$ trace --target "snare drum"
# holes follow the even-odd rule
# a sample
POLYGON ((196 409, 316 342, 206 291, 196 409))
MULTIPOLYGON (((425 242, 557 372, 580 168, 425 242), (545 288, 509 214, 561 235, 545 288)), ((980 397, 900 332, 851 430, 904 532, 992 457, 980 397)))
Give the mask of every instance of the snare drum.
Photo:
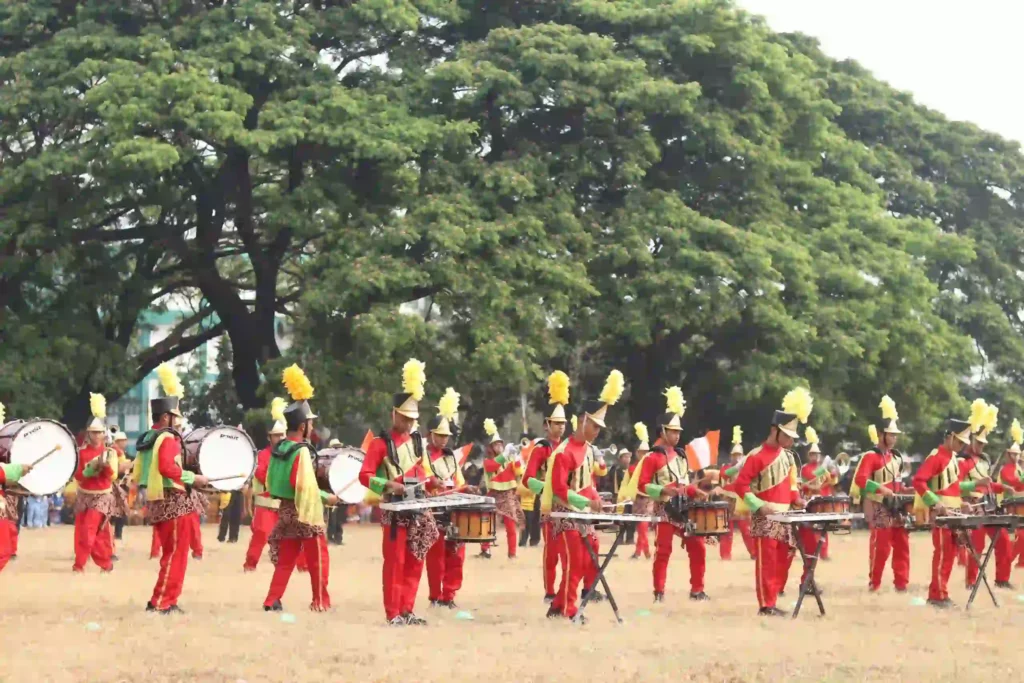
POLYGON ((447 530, 446 539, 450 541, 464 543, 488 543, 496 541, 497 517, 496 508, 492 505, 450 508, 449 512, 450 522, 447 530))
POLYGON ((184 450, 183 469, 217 480, 210 482, 209 486, 214 490, 222 492, 236 491, 242 489, 255 470, 257 457, 257 451, 252 441, 244 431, 232 426, 222 425, 214 427, 197 428, 183 438, 184 450))
POLYGON ((687 531, 691 536, 715 536, 729 533, 729 524, 730 520, 729 503, 725 501, 709 501, 707 502, 691 502, 687 507, 688 526, 687 531))
POLYGON ((72 434, 65 426, 55 421, 44 419, 34 419, 26 421, 17 420, 6 423, 0 430, 0 463, 19 464, 36 463, 30 473, 21 478, 17 484, 7 487, 9 493, 45 496, 59 492, 72 480, 78 464, 78 447, 72 434))
MULTIPOLYGON (((842 495, 834 496, 817 496, 812 498, 807 502, 806 511, 812 514, 850 514, 850 496, 842 495)), ((848 528, 852 527, 852 523, 848 521, 840 523, 841 527, 848 528)))
POLYGON ((1024 497, 1019 498, 1004 498, 1002 502, 1002 507, 1005 514, 1024 517, 1024 497))

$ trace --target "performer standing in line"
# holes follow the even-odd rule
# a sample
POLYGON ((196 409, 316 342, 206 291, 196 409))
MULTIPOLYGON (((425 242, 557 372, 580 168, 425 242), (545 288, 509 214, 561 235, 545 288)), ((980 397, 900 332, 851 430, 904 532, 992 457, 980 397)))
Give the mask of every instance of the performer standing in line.
MULTIPOLYGON (((632 456, 631 450, 624 448, 620 448, 617 454, 615 464, 608 469, 608 473, 603 482, 603 488, 599 486, 599 491, 605 491, 612 495, 612 499, 619 503, 627 503, 618 507, 625 514, 632 514, 632 502, 621 500, 622 490, 628 486, 631 476, 630 467, 632 456)), ((628 523, 626 527, 622 545, 634 545, 636 527, 635 523, 628 523)))
MULTIPOLYGON (((987 435, 995 428, 998 417, 998 408, 987 404, 983 399, 978 399, 973 402, 970 421, 972 432, 972 438, 969 446, 960 462, 960 480, 977 482, 975 488, 964 496, 973 504, 969 514, 984 514, 983 506, 985 494, 990 491, 996 494, 1004 493, 1002 485, 991 481, 990 464, 983 451, 987 443, 987 435)), ((969 537, 975 553, 981 554, 984 550, 986 535, 994 539, 998 538, 996 529, 975 528, 970 531, 969 537)), ((971 587, 977 579, 979 569, 977 563, 971 555, 968 559, 965 577, 967 588, 971 587)), ((1002 578, 1008 582, 1010 576, 1000 577, 997 572, 997 582, 1002 578)))
MULTIPOLYGON (((616 502, 633 501, 633 514, 651 516, 652 502, 645 492, 640 490, 639 483, 640 474, 643 469, 643 465, 650 452, 649 435, 646 425, 638 421, 633 427, 638 440, 638 444, 635 454, 635 461, 628 467, 629 479, 626 485, 620 492, 616 502)), ((638 559, 642 556, 647 559, 651 558, 649 539, 649 522, 638 522, 636 530, 636 544, 631 559, 638 559)))
MULTIPOLYGON (((16 496, 6 494, 6 486, 15 484, 32 470, 32 465, 8 464, 1 464, 0 469, 0 573, 5 568, 14 553, 12 536, 16 533, 14 523, 17 514, 14 500, 16 496)), ((0 425, 5 424, 5 406, 0 402, 0 425)))
MULTIPOLYGON (((1024 474, 1020 467, 1021 442, 1024 441, 1024 432, 1018 420, 1014 419, 1010 428, 1011 444, 1004 453, 1006 462, 998 471, 998 482, 1004 491, 997 493, 997 503, 1001 505, 1005 500, 1012 499, 1024 493, 1024 474)), ((1001 529, 995 550, 996 560, 996 585, 1001 588, 1015 589, 1010 580, 1012 566, 1016 553, 1016 548, 1006 529, 1001 529)), ((1018 537, 1022 531, 1017 530, 1018 537)))
POLYGON ((161 542, 162 553, 157 581, 146 609, 166 614, 182 612, 177 603, 181 593, 188 562, 188 553, 193 530, 192 514, 196 513, 195 500, 186 492, 186 487, 207 485, 207 478, 182 469, 182 439, 178 430, 182 416, 179 407, 183 388, 173 368, 165 363, 156 369, 165 397, 152 399, 150 405, 153 421, 152 428, 139 437, 133 472, 133 481, 141 488, 145 488, 150 521, 161 542))
POLYGON ((310 443, 315 417, 308 401, 314 394, 314 390, 304 372, 295 364, 285 369, 282 379, 292 401, 283 411, 287 432, 285 438, 273 447, 266 475, 267 489, 272 497, 280 501, 277 521, 269 537, 270 552, 275 569, 263 606, 265 611, 282 611, 281 601, 299 554, 305 555, 310 578, 312 596, 310 607, 312 611, 327 611, 332 606, 328 590, 329 576, 329 558, 324 519, 324 504, 337 505, 337 497, 319 489, 314 468, 315 449, 310 443))
POLYGON ((105 444, 107 428, 104 422, 106 415, 106 400, 102 395, 93 393, 90 397, 90 407, 93 416, 86 430, 86 445, 80 449, 75 477, 78 487, 75 508, 75 557, 73 568, 74 573, 83 573, 90 556, 103 572, 113 571, 113 532, 110 522, 111 517, 121 512, 113 493, 114 480, 118 473, 119 465, 116 451, 105 444))
MULTIPOLYGON (((484 481, 488 495, 494 498, 497 512, 502 519, 506 534, 506 543, 508 547, 508 559, 516 560, 517 542, 517 528, 522 519, 522 513, 516 493, 518 482, 517 476, 521 476, 523 470, 517 460, 503 455, 505 444, 498 431, 494 420, 487 418, 484 424, 485 433, 490 437, 484 462, 484 481)), ((484 543, 481 547, 480 557, 490 558, 490 543, 484 543)))
POLYGON ((904 462, 903 456, 895 447, 900 431, 898 427, 898 414, 894 401, 887 395, 880 400, 881 422, 869 426, 869 435, 876 446, 861 456, 856 469, 850 493, 853 503, 863 497, 863 509, 870 532, 869 545, 869 590, 876 593, 880 588, 883 574, 891 552, 895 591, 905 593, 909 581, 910 567, 910 555, 909 532, 901 515, 895 514, 884 502, 904 490, 901 479, 904 462))
MULTIPOLYGON (((419 416, 418 403, 423 397, 426 378, 422 362, 411 358, 403 367, 403 391, 394 396, 391 429, 372 440, 368 447, 359 476, 360 483, 379 495, 387 494, 386 500, 400 498, 405 495, 405 481, 410 480, 421 481, 426 478, 423 462, 423 442, 418 433, 410 433, 419 416)), ((390 511, 382 511, 383 553, 382 587, 385 616, 389 625, 425 625, 427 621, 416 616, 413 611, 425 557, 441 534, 431 514, 396 514, 390 511)))
MULTIPOLYGON (((475 492, 475 488, 467 486, 455 453, 448 445, 457 430, 455 425, 460 397, 450 386, 439 402, 437 415, 428 424, 429 433, 424 468, 430 476, 428 486, 434 495, 444 495, 453 492, 475 492)), ((456 609, 455 597, 462 584, 465 559, 465 544, 447 540, 441 528, 441 533, 428 552, 426 559, 430 606, 456 609)))
POLYGON ((725 496, 729 498, 731 502, 730 532, 719 539, 721 559, 726 560, 731 560, 732 542, 734 529, 738 528, 745 547, 750 559, 754 559, 755 545, 750 533, 750 512, 743 500, 736 496, 733 487, 744 457, 744 451, 742 445, 742 428, 737 424, 733 430, 733 442, 728 466, 721 468, 720 483, 725 496))
MULTIPOLYGON (((806 456, 807 461, 800 469, 800 488, 802 497, 807 500, 814 496, 832 496, 832 483, 838 480, 829 468, 821 464, 821 455, 819 435, 813 427, 808 426, 805 430, 805 440, 809 443, 806 456)), ((814 530, 807 527, 802 526, 797 529, 797 538, 806 554, 811 555, 816 552, 819 536, 814 530)), ((805 565, 801 577, 801 585, 806 577, 807 569, 805 565)), ((821 559, 824 559, 824 548, 827 544, 828 537, 826 532, 821 559)))
POLYGON ((704 590, 704 579, 706 568, 706 547, 704 538, 685 534, 685 522, 673 519, 667 514, 666 503, 674 497, 679 496, 689 499, 705 499, 708 495, 691 483, 685 454, 678 446, 681 436, 681 418, 686 408, 681 389, 674 385, 666 390, 667 411, 661 418, 661 444, 654 447, 641 469, 637 488, 647 494, 653 504, 651 514, 664 520, 657 525, 653 571, 654 602, 663 602, 669 561, 675 536, 680 536, 689 558, 690 580, 690 600, 704 601, 711 600, 704 590))
POLYGON ((788 567, 790 553, 795 544, 792 532, 789 526, 767 519, 769 514, 788 512, 793 507, 800 509, 804 507, 804 501, 794 489, 794 461, 788 450, 799 437, 799 423, 806 423, 813 406, 812 398, 805 388, 796 388, 783 397, 782 410, 774 413, 768 438, 760 449, 746 458, 732 490, 742 498, 752 512, 751 531, 757 546, 755 556, 755 584, 760 616, 785 616, 786 613, 776 607, 777 591, 782 582, 781 572, 788 567))
MULTIPOLYGON (((548 461, 546 482, 530 479, 529 488, 541 497, 542 511, 578 511, 588 509, 597 512, 602 510, 601 498, 593 486, 594 459, 590 444, 597 438, 604 427, 608 408, 619 400, 624 388, 624 377, 620 371, 613 370, 606 381, 599 400, 583 402, 582 416, 574 433, 554 450, 548 461)), ((547 613, 547 617, 563 616, 570 619, 576 617, 580 582, 592 587, 598 570, 583 543, 588 544, 595 553, 599 552, 598 540, 592 525, 578 520, 552 518, 552 540, 558 552, 562 575, 557 594, 547 613)))
MULTIPOLYGON (((271 416, 273 423, 268 433, 268 446, 258 452, 256 468, 252 482, 253 512, 251 527, 252 534, 243 566, 244 572, 250 572, 256 569, 264 547, 277 522, 280 500, 273 498, 267 489, 266 479, 270 461, 272 449, 285 438, 286 432, 284 413, 287 403, 283 398, 275 397, 271 403, 271 416)), ((298 558, 303 558, 305 554, 300 554, 298 558)))
POLYGON ((932 533, 933 548, 932 575, 929 590, 928 604, 940 608, 948 608, 954 606, 948 595, 948 582, 955 557, 955 545, 952 529, 934 525, 934 516, 942 516, 961 507, 961 496, 974 490, 978 482, 960 482, 960 468, 956 455, 970 442, 971 431, 969 422, 955 419, 948 419, 944 442, 927 456, 913 477, 913 484, 916 494, 914 504, 915 510, 930 509, 930 518, 933 524, 932 533))
POLYGON ((124 526, 127 521, 127 511, 129 507, 127 502, 129 491, 123 475, 131 471, 132 465, 126 454, 128 436, 117 428, 112 435, 112 446, 117 453, 118 469, 113 488, 115 497, 123 502, 121 509, 124 513, 116 515, 111 521, 114 531, 114 546, 112 560, 118 561, 116 546, 117 542, 122 540, 124 526))
MULTIPOLYGON (((553 452, 561 443, 566 427, 566 406, 569 401, 569 378, 562 370, 552 372, 548 379, 549 404, 554 406, 544 422, 545 438, 538 441, 531 452, 522 478, 519 491, 521 495, 534 495, 527 484, 532 478, 541 482, 546 480, 547 464, 553 452)), ((541 516, 543 547, 542 567, 543 566, 544 601, 550 604, 555 598, 555 584, 558 561, 558 554, 552 543, 552 522, 545 511, 541 510, 541 502, 538 497, 534 504, 541 516)))

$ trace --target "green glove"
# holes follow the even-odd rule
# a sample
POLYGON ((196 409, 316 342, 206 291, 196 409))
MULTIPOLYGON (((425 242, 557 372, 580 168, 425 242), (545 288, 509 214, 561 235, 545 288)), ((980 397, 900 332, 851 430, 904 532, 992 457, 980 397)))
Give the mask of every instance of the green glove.
POLYGON ((649 497, 653 499, 657 499, 661 497, 665 486, 654 484, 648 484, 645 488, 644 493, 649 497))
POLYGON ((527 485, 531 492, 537 495, 541 495, 544 489, 544 483, 536 478, 530 478, 527 483, 527 485))
POLYGON ((327 499, 331 494, 325 491, 321 490, 319 492, 321 501, 323 502, 327 500, 327 499))
POLYGON ((827 467, 821 466, 815 469, 813 473, 815 477, 819 477, 823 475, 828 472, 827 467))
POLYGON ((932 507, 939 502, 939 497, 935 493, 931 491, 927 491, 922 497, 923 502, 928 506, 932 507))
POLYGON ((380 477, 371 477, 369 489, 378 495, 382 495, 384 492, 385 486, 388 480, 380 477))
POLYGON ((9 484, 17 483, 23 475, 23 466, 20 464, 4 464, 0 466, 3 469, 6 481, 9 484))
POLYGON ((865 491, 870 494, 874 494, 880 488, 880 484, 872 480, 868 480, 865 487, 865 491))
POLYGON ((568 491, 568 504, 579 510, 584 510, 588 508, 590 503, 590 499, 574 491, 568 491))
POLYGON ((505 455, 503 454, 501 455, 500 455, 495 458, 495 462, 500 466, 504 466, 508 461, 505 455))
POLYGON ((102 457, 97 457, 88 463, 83 470, 83 475, 86 477, 92 477, 97 475, 101 470, 102 461, 103 461, 102 457))
POLYGON ((744 496, 744 502, 751 511, 756 512, 765 505, 765 502, 760 500, 757 496, 750 492, 747 492, 744 496))
POLYGON ((739 465, 728 468, 725 472, 726 477, 730 478, 734 478, 740 470, 739 465))
POLYGON ((977 488, 978 482, 974 481, 965 481, 961 482, 959 487, 961 493, 971 493, 977 488))
POLYGON ((183 484, 191 486, 194 482, 196 474, 187 470, 183 470, 181 475, 181 479, 183 484))

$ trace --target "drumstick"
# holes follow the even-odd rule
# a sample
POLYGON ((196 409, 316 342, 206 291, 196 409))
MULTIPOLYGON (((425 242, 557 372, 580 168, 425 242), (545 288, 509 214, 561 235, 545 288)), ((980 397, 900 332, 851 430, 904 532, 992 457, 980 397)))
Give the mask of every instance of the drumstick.
POLYGON ((208 483, 223 481, 228 480, 239 478, 245 478, 248 476, 244 474, 230 475, 226 475, 224 476, 207 478, 208 483))
POLYGON ((55 447, 45 454, 28 464, 31 467, 35 467, 38 463, 52 455, 63 448, 61 444, 57 444, 55 447))

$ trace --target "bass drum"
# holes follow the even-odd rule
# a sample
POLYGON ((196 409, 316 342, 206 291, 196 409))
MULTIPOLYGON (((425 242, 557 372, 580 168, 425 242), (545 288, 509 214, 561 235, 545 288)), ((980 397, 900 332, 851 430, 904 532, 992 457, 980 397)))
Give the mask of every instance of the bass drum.
POLYGON ((323 490, 333 493, 338 496, 342 503, 351 505, 363 503, 369 490, 360 484, 358 477, 365 456, 361 450, 355 448, 343 447, 320 451, 317 460, 317 480, 323 490))
POLYGON ((221 425, 215 427, 197 428, 184 437, 184 469, 218 481, 211 481, 209 485, 213 490, 223 492, 236 491, 242 489, 251 477, 256 467, 257 451, 251 439, 244 431, 232 426, 221 425))
POLYGON ((47 419, 34 419, 27 421, 16 420, 5 424, 0 430, 0 463, 19 464, 35 464, 33 470, 16 484, 7 488, 10 493, 44 496, 59 492, 72 480, 78 464, 78 447, 73 435, 63 424, 47 419))

